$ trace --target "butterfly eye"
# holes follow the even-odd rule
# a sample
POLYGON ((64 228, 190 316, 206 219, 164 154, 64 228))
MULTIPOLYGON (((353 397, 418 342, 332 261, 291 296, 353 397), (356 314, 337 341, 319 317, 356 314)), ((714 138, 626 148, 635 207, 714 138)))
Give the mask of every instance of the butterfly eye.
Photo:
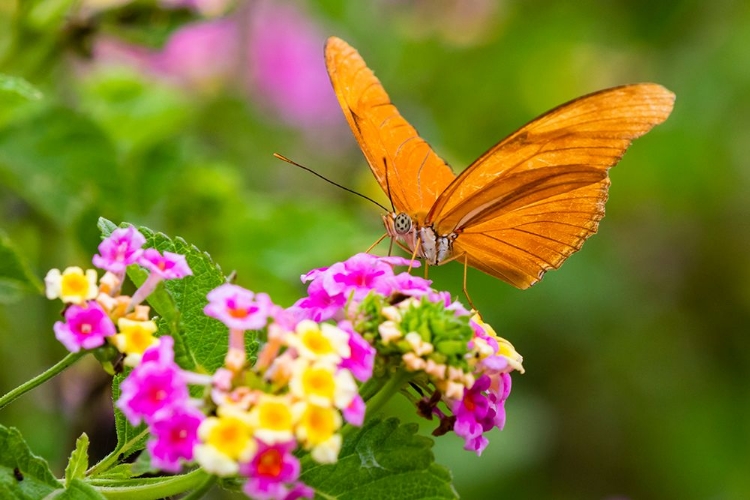
POLYGON ((394 228, 397 234, 403 235, 409 232, 412 228, 412 221, 411 217, 407 214, 402 212, 402 213, 397 214, 394 220, 394 228))

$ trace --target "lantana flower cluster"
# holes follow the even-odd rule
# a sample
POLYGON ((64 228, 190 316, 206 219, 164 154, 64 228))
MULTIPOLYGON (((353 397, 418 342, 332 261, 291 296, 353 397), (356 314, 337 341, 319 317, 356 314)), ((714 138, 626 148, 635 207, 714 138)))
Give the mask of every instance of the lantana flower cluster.
POLYGON ((419 266, 407 259, 359 254, 329 267, 313 270, 301 277, 308 285, 307 295, 288 308, 275 304, 267 294, 254 292, 228 282, 208 293, 204 313, 226 325, 228 343, 223 365, 210 376, 183 370, 175 361, 173 338, 159 335, 143 301, 162 279, 180 278, 191 274, 183 256, 142 248, 146 240, 133 228, 115 230, 100 246, 94 264, 107 272, 96 285, 96 272, 72 268, 50 271, 47 277, 47 296, 66 301, 65 321, 54 324, 57 337, 69 350, 93 349, 109 343, 123 353, 125 364, 133 368, 122 382, 117 405, 133 426, 145 422, 150 434, 147 447, 152 467, 175 473, 191 462, 220 477, 240 477, 244 491, 250 498, 277 499, 312 498, 314 491, 300 480, 301 468, 298 456, 306 452, 318 464, 336 463, 345 426, 362 426, 368 404, 401 391, 412 400, 421 416, 438 419, 435 436, 454 430, 465 442, 465 449, 481 454, 488 442, 485 434, 494 427, 502 428, 505 421, 504 403, 510 392, 512 370, 523 371, 521 356, 475 313, 467 310, 447 293, 432 290, 431 281, 393 270, 397 266, 419 266), (136 263, 150 271, 145 283, 130 297, 119 295, 126 268, 136 263), (255 360, 248 357, 247 344, 254 339, 261 342, 255 360))

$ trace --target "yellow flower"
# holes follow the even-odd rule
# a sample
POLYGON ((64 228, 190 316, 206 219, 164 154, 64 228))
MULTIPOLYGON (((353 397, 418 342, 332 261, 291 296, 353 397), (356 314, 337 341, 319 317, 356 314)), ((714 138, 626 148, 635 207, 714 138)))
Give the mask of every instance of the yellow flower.
POLYGON ((239 469, 238 462, 245 462, 251 460, 257 449, 257 444, 253 438, 253 430, 247 413, 231 409, 227 407, 220 407, 216 417, 208 417, 201 424, 198 430, 198 437, 203 442, 195 447, 195 459, 201 466, 209 472, 221 476, 235 475, 239 469))
POLYGON ((158 330, 154 321, 136 321, 125 318, 119 318, 118 323, 119 333, 111 337, 111 341, 120 352, 127 354, 124 363, 129 366, 133 366, 138 364, 144 352, 150 347, 156 345, 159 341, 153 334, 158 330))
POLYGON ((249 422, 255 429, 255 434, 259 439, 268 444, 290 441, 293 437, 293 433, 294 419, 292 411, 292 404, 291 399, 287 396, 273 396, 264 394, 258 399, 257 403, 251 410, 249 414, 249 422))
POLYGON ((335 409, 331 407, 324 407, 304 402, 300 402, 294 405, 295 418, 298 422, 296 434, 298 438, 304 445, 308 449, 322 444, 330 440, 342 424, 342 419, 340 413, 335 409))
POLYGON ((291 393, 300 399, 305 400, 317 405, 327 407, 334 406, 341 409, 349 405, 357 392, 357 386, 349 370, 338 370, 334 364, 320 362, 310 363, 303 359, 299 359, 295 362, 289 386, 291 393))
POLYGON ((346 332, 333 325, 325 323, 321 325, 311 320, 302 320, 296 327, 294 333, 289 333, 286 337, 287 344, 296 349, 300 356, 312 360, 317 360, 338 363, 342 358, 350 357, 350 349, 348 344, 349 336, 346 332))
POLYGON ((85 272, 79 267, 68 267, 62 273, 57 269, 51 269, 45 277, 46 293, 47 298, 52 299, 59 298, 65 303, 80 304, 97 296, 98 292, 98 288, 96 283, 97 277, 96 270, 90 269, 85 272))

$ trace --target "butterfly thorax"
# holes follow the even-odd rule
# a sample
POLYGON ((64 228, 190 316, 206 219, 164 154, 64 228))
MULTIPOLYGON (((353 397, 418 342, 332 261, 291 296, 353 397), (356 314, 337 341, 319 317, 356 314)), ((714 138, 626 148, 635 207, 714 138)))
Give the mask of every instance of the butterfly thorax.
POLYGON ((439 265, 449 260, 453 252, 453 243, 457 234, 438 235, 432 225, 421 225, 405 212, 391 213, 383 216, 384 225, 389 236, 413 253, 418 248, 417 255, 425 260, 429 265, 439 265))

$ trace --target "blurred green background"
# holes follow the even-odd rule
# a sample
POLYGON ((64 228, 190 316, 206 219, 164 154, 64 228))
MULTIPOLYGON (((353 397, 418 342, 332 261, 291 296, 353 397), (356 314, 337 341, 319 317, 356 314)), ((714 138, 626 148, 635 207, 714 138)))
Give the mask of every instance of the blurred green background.
MULTIPOLYGON (((324 71, 322 48, 325 37, 335 33, 359 49, 401 111, 457 172, 500 139, 545 110, 583 94, 609 86, 640 81, 660 82, 678 95, 670 120, 637 142, 613 172, 606 219, 582 251, 532 289, 522 292, 471 269, 468 278, 471 296, 488 321, 525 356, 526 375, 515 376, 505 431, 492 434, 490 447, 477 459, 452 437, 436 439, 437 461, 453 469, 456 488, 463 498, 566 499, 750 499, 750 89, 750 3, 740 0, 646 2, 642 0, 560 2, 469 0, 277 1, 177 0, 0 0, 0 73, 28 80, 42 95, 7 78, 0 91, 0 227, 40 279, 50 267, 88 266, 98 243, 97 217, 131 222, 182 237, 211 253, 226 272, 237 270, 239 283, 289 306, 304 291, 298 275, 366 249, 382 232, 379 209, 270 156, 278 151, 339 182, 385 202, 335 103, 324 71)), ((3 410, 0 423, 19 427, 37 453, 49 459, 59 474, 78 434, 85 429, 103 454, 114 446, 106 377, 91 359, 3 410)), ((59 360, 66 353, 51 332, 60 304, 3 283, 0 312, 0 392, 4 393, 59 360)), ((450 265, 430 270, 436 287, 460 293, 463 267, 450 265)))

